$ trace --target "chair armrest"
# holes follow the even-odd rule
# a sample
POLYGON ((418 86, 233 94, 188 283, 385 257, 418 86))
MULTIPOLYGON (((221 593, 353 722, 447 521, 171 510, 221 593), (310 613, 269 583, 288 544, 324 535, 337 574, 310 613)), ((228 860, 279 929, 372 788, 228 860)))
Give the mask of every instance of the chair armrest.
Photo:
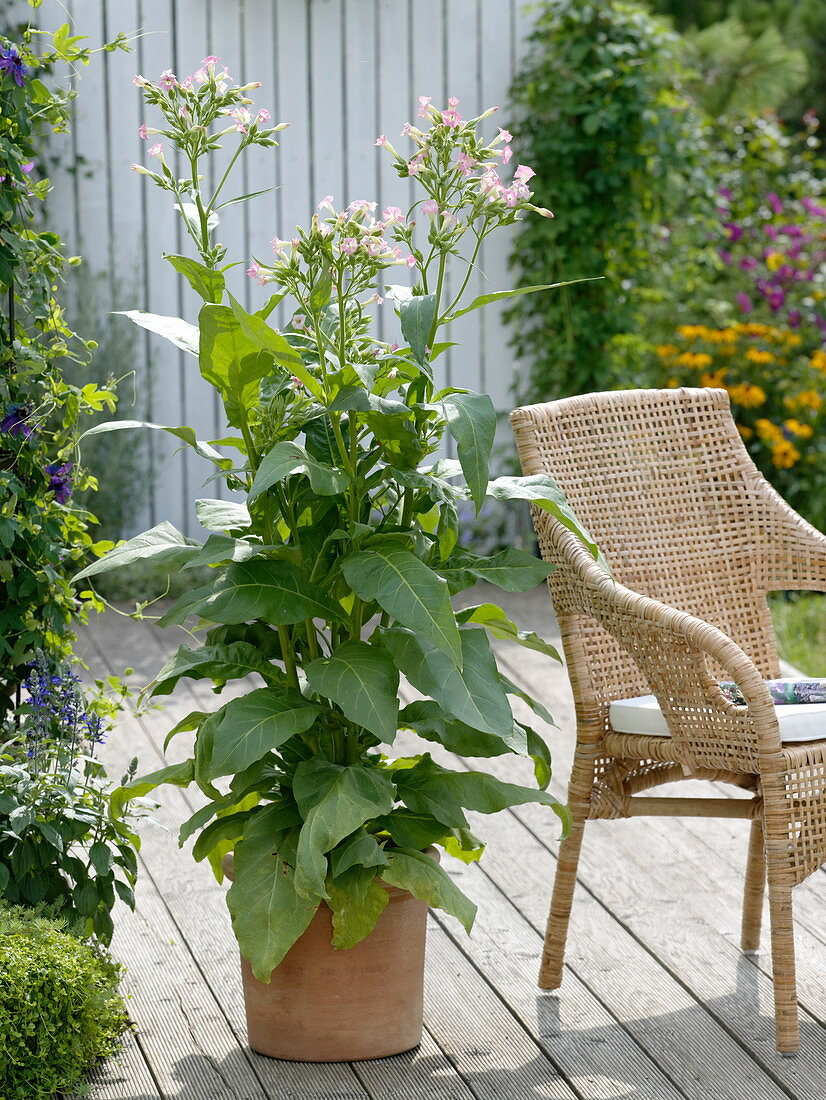
POLYGON ((675 746, 675 758, 689 765, 736 771, 761 772, 760 760, 780 753, 779 725, 769 690, 759 670, 740 647, 716 627, 688 613, 632 591, 611 578, 573 535, 557 527, 552 542, 566 544, 560 555, 564 600, 572 610, 596 620, 632 658, 645 676, 666 717, 675 746), (739 686, 747 702, 744 707, 730 702, 725 696, 712 669, 715 665, 739 686))

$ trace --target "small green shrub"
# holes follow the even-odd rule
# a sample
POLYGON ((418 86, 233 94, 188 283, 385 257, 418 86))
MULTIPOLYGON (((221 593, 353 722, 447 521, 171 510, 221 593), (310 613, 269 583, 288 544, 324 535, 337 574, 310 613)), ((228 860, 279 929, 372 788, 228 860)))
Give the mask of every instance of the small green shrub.
POLYGON ((124 1003, 118 991, 120 969, 109 957, 69 934, 62 923, 26 910, 0 907, 0 1094, 4 1100, 51 1100, 55 1093, 73 1091, 100 1058, 113 1052, 128 1023, 124 1003))

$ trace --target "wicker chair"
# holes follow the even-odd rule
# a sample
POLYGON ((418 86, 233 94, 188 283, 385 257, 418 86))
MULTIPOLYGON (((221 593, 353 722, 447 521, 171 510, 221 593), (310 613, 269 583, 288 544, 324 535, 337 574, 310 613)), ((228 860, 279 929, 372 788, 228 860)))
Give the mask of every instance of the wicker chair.
POLYGON ((534 520, 542 555, 560 566, 549 579, 576 705, 577 743, 568 796, 574 824, 560 851, 539 982, 541 988, 558 988, 585 820, 651 814, 751 818, 742 925, 742 949, 758 949, 765 881, 769 892, 777 1049, 791 1055, 799 1046, 791 889, 826 861, 826 740, 782 745, 776 711, 764 679, 781 675, 766 594, 775 590, 826 590, 826 538, 792 511, 757 471, 735 428, 725 390, 676 389, 598 393, 516 409, 510 416, 525 474, 549 473, 565 492, 574 511, 600 547, 613 573, 609 576, 575 535, 545 512, 535 511, 534 520), (666 718, 670 737, 615 733, 609 723, 610 702, 653 692, 666 718), (640 795, 654 786, 688 777, 728 782, 753 793, 751 798, 661 798, 640 795), (730 703, 719 687, 720 679, 737 681, 747 705, 730 703))

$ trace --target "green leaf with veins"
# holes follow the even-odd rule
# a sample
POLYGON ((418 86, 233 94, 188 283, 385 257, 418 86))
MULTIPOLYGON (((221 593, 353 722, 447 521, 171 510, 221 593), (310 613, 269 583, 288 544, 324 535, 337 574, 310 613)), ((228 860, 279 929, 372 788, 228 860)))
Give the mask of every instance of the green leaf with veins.
POLYGON ((388 884, 408 891, 431 907, 441 909, 458 919, 469 934, 474 921, 477 908, 456 886, 440 865, 422 852, 404 848, 397 848, 390 851, 390 865, 382 873, 383 880, 388 884))
POLYGON ((476 623, 484 626, 496 638, 513 642, 561 662, 560 654, 553 646, 534 632, 520 630, 517 626, 498 605, 487 603, 464 609, 457 614, 458 621, 465 623, 476 623))
POLYGON ((260 981, 269 982, 271 973, 306 929, 318 908, 322 896, 305 896, 296 891, 294 881, 295 852, 298 830, 273 832, 264 806, 248 823, 245 835, 236 845, 234 851, 234 881, 227 895, 227 902, 232 918, 232 925, 242 954, 250 963, 254 974, 260 981))
POLYGON ((342 471, 320 463, 311 457, 303 447, 292 442, 283 441, 276 444, 262 459, 248 495, 248 500, 252 502, 274 485, 295 474, 302 474, 308 477, 313 491, 321 495, 335 495, 344 491, 348 483, 347 475, 342 471))
POLYGON ((208 738, 211 748, 208 760, 200 762, 202 772, 208 780, 240 772, 267 753, 276 750, 294 735, 308 730, 321 713, 321 708, 306 699, 298 692, 276 688, 260 688, 227 703, 204 721, 200 728, 199 739, 208 738))
POLYGON ((440 703, 444 711, 470 727, 500 738, 512 737, 513 719, 507 698, 500 681, 496 664, 483 629, 467 629, 460 632, 463 657, 461 670, 446 664, 440 652, 417 634, 397 628, 381 630, 381 640, 401 670, 418 690, 440 703))
POLYGON ((397 733, 399 672, 385 649, 360 641, 347 641, 327 656, 321 657, 307 665, 305 669, 307 680, 312 690, 338 704, 351 721, 367 729, 385 742, 391 743, 397 733))
POLYGON ((328 880, 328 904, 332 912, 332 923, 333 929, 332 946, 337 949, 346 949, 354 946, 372 932, 379 917, 389 902, 389 894, 377 879, 375 869, 364 867, 352 867, 340 875, 328 880))
POLYGON ((293 793, 304 821, 298 841, 295 888, 306 896, 326 897, 327 853, 343 839, 370 819, 390 811, 394 801, 394 787, 390 775, 385 771, 358 765, 340 766, 319 758, 301 762, 296 769, 293 782, 293 793))
POLYGON ((341 566, 345 578, 355 593, 364 600, 376 602, 395 619, 421 636, 438 651, 447 655, 454 665, 460 665, 462 658, 461 644, 446 582, 419 559, 409 552, 391 545, 381 545, 343 559, 341 566))

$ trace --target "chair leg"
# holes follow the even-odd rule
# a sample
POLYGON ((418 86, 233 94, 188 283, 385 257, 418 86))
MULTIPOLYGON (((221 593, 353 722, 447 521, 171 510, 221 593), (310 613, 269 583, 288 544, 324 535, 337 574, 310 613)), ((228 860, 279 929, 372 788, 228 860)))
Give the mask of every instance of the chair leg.
POLYGON ((556 989, 561 985, 565 946, 574 891, 578 864, 585 824, 585 819, 574 820, 569 836, 561 842, 551 904, 547 924, 538 985, 543 989, 556 989))
POLYGON ((762 911, 766 880, 766 867, 762 820, 757 817, 752 820, 749 843, 743 904, 741 932, 741 949, 746 952, 755 952, 759 950, 762 918, 762 911))
POLYGON ((795 969, 792 901, 792 889, 790 885, 773 882, 770 868, 769 877, 769 897, 771 928, 772 960, 776 1029, 776 1045, 779 1052, 786 1055, 794 1054, 799 1048, 799 1027, 795 969))

